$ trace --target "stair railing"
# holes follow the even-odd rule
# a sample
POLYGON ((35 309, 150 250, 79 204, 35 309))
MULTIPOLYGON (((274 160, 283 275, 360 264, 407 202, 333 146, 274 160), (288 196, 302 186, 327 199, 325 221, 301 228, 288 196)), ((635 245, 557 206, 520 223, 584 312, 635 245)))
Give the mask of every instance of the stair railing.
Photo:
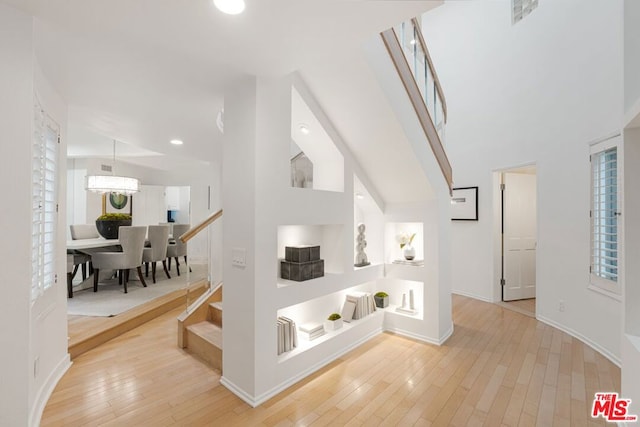
MULTIPOLYGON (((208 260, 207 264, 208 268, 206 281, 207 281, 205 292, 211 289, 211 238, 212 240, 210 225, 223 216, 223 211, 222 209, 210 215, 202 221, 185 232, 181 235, 176 237, 183 243, 186 243, 194 238, 206 229, 208 233, 206 237, 206 255, 208 260)), ((185 269, 187 274, 186 291, 186 312, 189 312, 192 301, 192 291, 198 290, 195 298, 199 297, 202 293, 202 279, 191 282, 191 277, 192 271, 191 266, 187 264, 185 269)))
POLYGON ((445 138, 445 126, 447 118, 447 106, 443 91, 421 30, 418 20, 414 18, 381 33, 382 38, 415 110, 418 118, 451 193, 453 186, 452 169, 445 151, 443 143, 445 138))

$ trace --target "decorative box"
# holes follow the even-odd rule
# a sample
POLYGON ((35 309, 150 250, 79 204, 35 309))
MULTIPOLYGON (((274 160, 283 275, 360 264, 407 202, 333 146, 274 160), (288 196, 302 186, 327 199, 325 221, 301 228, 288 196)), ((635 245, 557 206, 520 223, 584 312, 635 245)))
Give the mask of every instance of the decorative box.
POLYGON ((307 262, 294 262, 283 260, 281 262, 281 278, 296 281, 303 281, 324 276, 324 260, 311 261, 307 262))
POLYGON ((285 260, 287 261, 300 263, 304 262, 315 261, 320 260, 320 246, 285 246, 285 260))

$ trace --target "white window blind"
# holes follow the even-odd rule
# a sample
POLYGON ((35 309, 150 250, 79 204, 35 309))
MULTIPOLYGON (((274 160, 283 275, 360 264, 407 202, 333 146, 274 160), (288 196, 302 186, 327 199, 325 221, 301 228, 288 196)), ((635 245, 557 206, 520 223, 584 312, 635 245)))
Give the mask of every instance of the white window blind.
POLYGON ((39 102, 36 100, 34 106, 34 129, 32 149, 32 284, 31 294, 33 301, 56 282, 55 255, 55 246, 57 215, 57 167, 59 134, 57 125, 48 119, 39 102))
POLYGON ((614 146, 591 154, 591 186, 592 190, 591 199, 591 268, 592 282, 597 285, 603 285, 611 290, 617 290, 616 282, 618 281, 618 256, 619 252, 618 239, 618 219, 619 211, 618 207, 619 191, 618 154, 618 148, 614 146))

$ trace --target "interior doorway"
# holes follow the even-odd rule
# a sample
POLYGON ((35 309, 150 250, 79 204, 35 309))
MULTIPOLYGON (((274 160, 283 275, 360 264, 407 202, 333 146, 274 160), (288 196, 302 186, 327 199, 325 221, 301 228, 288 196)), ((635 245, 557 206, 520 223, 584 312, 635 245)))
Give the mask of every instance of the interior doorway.
POLYGON ((501 301, 521 310, 535 314, 536 281, 537 221, 537 178, 535 165, 528 166, 499 171, 500 213, 500 236, 501 241, 500 260, 500 273, 501 301))

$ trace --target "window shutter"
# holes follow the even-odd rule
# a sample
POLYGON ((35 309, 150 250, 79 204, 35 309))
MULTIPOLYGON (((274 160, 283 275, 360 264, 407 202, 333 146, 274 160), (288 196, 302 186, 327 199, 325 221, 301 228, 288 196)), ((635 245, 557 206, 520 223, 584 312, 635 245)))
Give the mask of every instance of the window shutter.
POLYGON ((596 153, 591 156, 592 199, 591 214, 591 235, 592 239, 591 250, 591 274, 610 281, 617 282, 618 276, 618 182, 617 148, 613 147, 596 153))
POLYGON ((34 106, 34 129, 32 149, 32 274, 31 295, 33 300, 54 284, 56 272, 55 264, 55 247, 57 216, 57 173, 59 132, 56 124, 47 119, 46 115, 37 99, 34 106))

